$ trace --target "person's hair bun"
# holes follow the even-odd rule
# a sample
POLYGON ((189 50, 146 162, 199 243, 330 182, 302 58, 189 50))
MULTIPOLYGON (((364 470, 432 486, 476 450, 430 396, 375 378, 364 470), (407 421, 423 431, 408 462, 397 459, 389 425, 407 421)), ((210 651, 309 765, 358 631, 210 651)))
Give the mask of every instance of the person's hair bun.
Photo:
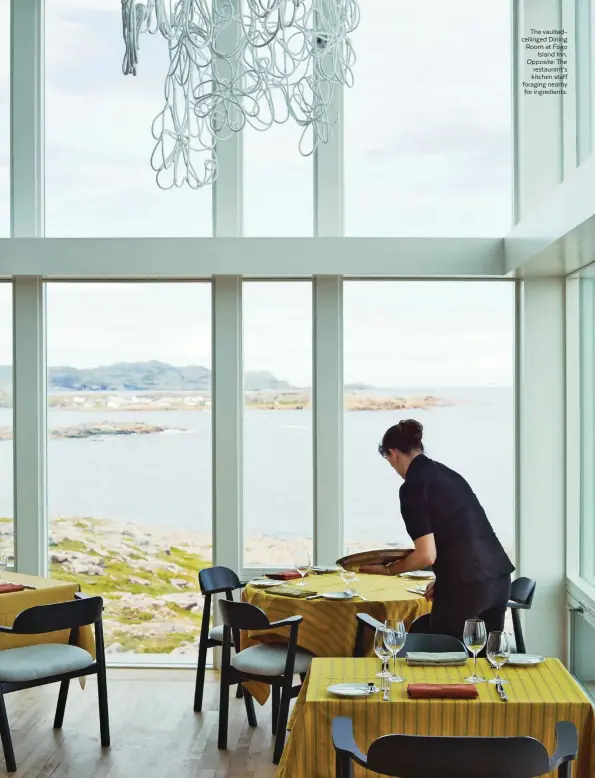
POLYGON ((421 446, 423 435, 423 425, 419 422, 412 419, 402 420, 398 425, 403 440, 407 445, 409 449, 419 448, 421 446))

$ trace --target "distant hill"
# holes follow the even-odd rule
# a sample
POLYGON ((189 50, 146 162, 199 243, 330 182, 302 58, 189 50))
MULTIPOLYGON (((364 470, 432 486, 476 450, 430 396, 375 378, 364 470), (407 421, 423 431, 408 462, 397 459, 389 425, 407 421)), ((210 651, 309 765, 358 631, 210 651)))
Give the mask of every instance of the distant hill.
MULTIPOLYGON (((80 369, 68 366, 49 367, 49 391, 55 392, 64 391, 205 391, 211 390, 211 370, 201 366, 189 366, 179 367, 156 361, 147 362, 124 362, 106 366, 80 369)), ((294 389, 288 382, 278 379, 269 371, 247 371, 245 375, 245 391, 274 391, 294 389)), ((11 366, 0 366, 0 390, 9 386, 11 382, 12 370, 11 366)))

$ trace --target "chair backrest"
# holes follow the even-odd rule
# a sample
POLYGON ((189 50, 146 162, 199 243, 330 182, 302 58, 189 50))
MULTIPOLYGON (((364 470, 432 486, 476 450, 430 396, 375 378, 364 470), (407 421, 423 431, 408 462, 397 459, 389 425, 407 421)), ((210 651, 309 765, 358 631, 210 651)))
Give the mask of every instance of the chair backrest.
POLYGON ((536 587, 536 582, 532 579, 525 577, 519 577, 512 582, 511 587, 510 599, 526 608, 530 608, 532 603, 536 587))
POLYGON ((425 652, 434 653, 457 652, 466 652, 464 644, 459 640, 453 636, 440 634, 414 634, 407 634, 405 646, 398 654, 399 657, 404 657, 407 652, 425 652))
POLYGON ((409 634, 430 634, 430 621, 431 617, 430 614, 426 614, 421 616, 414 620, 409 629, 409 634))
POLYGON ((226 600, 222 599, 219 603, 222 623, 234 630, 255 630, 268 629, 270 626, 270 622, 264 611, 256 606, 249 603, 226 600))
POLYGON ((215 594, 225 592, 230 592, 241 587, 241 583, 236 573, 231 569, 221 566, 214 566, 216 567, 206 568, 199 571, 198 579, 200 588, 203 595, 210 594, 215 594))
POLYGON ((549 772, 549 756, 543 745, 537 740, 527 737, 436 737, 405 735, 386 735, 371 743, 367 757, 367 767, 369 771, 400 778, 485 778, 535 778, 549 772))
POLYGON ((103 601, 101 597, 95 596, 82 599, 30 607, 17 615, 12 628, 14 633, 23 634, 40 634, 69 629, 73 630, 83 626, 94 624, 100 621, 102 617, 103 601))

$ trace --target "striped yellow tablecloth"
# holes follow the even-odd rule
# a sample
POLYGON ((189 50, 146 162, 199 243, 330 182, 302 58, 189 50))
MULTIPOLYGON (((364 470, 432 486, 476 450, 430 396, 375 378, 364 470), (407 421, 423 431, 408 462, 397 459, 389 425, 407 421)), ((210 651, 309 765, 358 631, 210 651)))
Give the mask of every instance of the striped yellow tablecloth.
MULTIPOLYGON (((551 754, 554 750, 556 722, 570 720, 576 725, 580 738, 579 757, 573 772, 574 778, 592 778, 595 774, 595 735, 594 710, 588 698, 557 659, 549 659, 540 666, 529 668, 503 668, 502 676, 511 682, 506 687, 510 702, 502 703, 493 684, 478 684, 479 698, 475 700, 410 700, 406 693, 406 683, 391 685, 391 702, 382 702, 380 694, 362 699, 336 698, 326 691, 331 683, 354 681, 372 681, 380 663, 372 659, 337 659, 314 659, 308 678, 297 701, 290 724, 291 731, 275 778, 331 778, 334 774, 334 751, 332 745, 331 722, 337 715, 353 718, 356 743, 365 753, 372 741, 383 735, 394 733, 426 735, 487 736, 531 736, 541 741, 551 754)), ((409 682, 455 683, 464 681, 472 667, 408 667, 403 659, 398 661, 399 671, 409 682)), ((479 660, 479 673, 489 678, 493 673, 485 660, 479 660)), ((374 774, 355 767, 356 778, 370 778, 374 774)))
MULTIPOLYGON (((429 612, 431 606, 422 596, 406 591, 421 582, 405 578, 378 575, 358 574, 356 581, 349 585, 367 600, 357 597, 350 600, 299 599, 275 595, 275 589, 265 590, 249 585, 245 587, 243 596, 245 600, 263 609, 271 621, 283 619, 292 615, 303 615, 299 630, 299 647, 319 657, 352 657, 357 625, 356 616, 357 612, 366 612, 382 622, 386 619, 402 619, 408 628, 415 618, 429 612)), ((337 574, 310 575, 305 579, 308 589, 318 593, 344 591, 345 585, 337 574)), ((289 629, 282 629, 278 631, 243 634, 243 648, 261 641, 272 642, 288 642, 289 629)), ((261 684, 251 684, 247 687, 261 704, 268 698, 269 687, 261 684)), ((367 634, 366 653, 372 654, 372 634, 367 634)))
MULTIPOLYGON (((79 585, 75 583, 63 582, 55 579, 45 578, 13 573, 2 573, 1 579, 13 583, 36 587, 33 589, 27 589, 17 592, 0 594, 0 625, 11 627, 17 615, 29 607, 67 601, 73 599, 76 592, 80 591, 79 585)), ((0 634, 0 650, 42 643, 67 643, 69 638, 69 630, 36 635, 23 635, 13 636, 0 634)), ((94 636, 91 627, 83 627, 79 632, 79 645, 90 653, 94 658, 95 654, 94 636)))

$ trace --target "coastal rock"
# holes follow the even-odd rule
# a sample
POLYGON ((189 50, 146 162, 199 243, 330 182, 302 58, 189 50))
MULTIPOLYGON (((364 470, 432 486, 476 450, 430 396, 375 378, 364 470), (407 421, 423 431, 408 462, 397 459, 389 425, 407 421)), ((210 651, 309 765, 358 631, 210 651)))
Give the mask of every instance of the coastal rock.
POLYGON ((161 600, 175 605, 185 610, 191 611, 193 613, 201 613, 203 597, 199 592, 194 593, 167 594, 161 596, 161 600))
POLYGON ((185 579, 177 578, 171 578, 170 581, 171 585, 175 586, 179 588, 187 588, 190 584, 190 582, 185 579))

